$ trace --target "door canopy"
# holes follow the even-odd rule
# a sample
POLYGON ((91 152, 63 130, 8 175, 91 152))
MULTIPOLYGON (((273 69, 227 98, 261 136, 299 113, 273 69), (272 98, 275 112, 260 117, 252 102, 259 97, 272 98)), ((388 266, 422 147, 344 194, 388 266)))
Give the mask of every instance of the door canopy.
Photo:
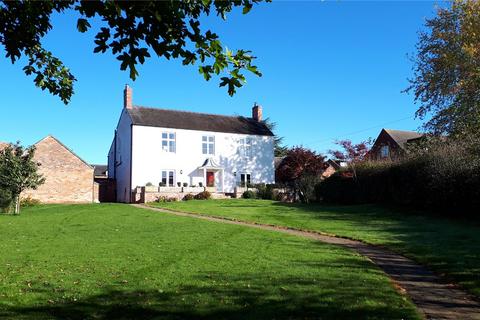
POLYGON ((219 170, 223 170, 223 168, 216 163, 213 159, 214 158, 208 157, 199 168, 200 169, 213 170, 215 171, 219 170))

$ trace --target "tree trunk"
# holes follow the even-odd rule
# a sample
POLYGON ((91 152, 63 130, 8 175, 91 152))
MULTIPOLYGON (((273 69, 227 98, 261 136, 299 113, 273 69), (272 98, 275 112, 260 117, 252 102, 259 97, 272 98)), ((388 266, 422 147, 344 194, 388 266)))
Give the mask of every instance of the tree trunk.
POLYGON ((20 198, 18 194, 16 197, 15 195, 15 205, 14 214, 20 214, 20 198))

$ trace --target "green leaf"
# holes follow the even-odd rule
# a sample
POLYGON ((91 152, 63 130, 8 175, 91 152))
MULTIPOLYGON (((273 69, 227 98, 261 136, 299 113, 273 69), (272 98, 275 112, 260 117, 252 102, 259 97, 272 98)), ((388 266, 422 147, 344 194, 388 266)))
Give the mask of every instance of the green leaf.
POLYGON ((87 20, 82 18, 79 18, 77 21, 77 28, 79 32, 83 33, 87 31, 91 26, 87 20))
POLYGON ((246 14, 252 9, 252 5, 251 3, 247 3, 243 8, 243 9, 242 13, 245 14, 246 14))
POLYGON ((205 80, 208 81, 212 78, 211 77, 212 67, 210 66, 200 66, 199 69, 199 73, 203 75, 205 80))
POLYGON ((262 75, 262 73, 258 70, 259 69, 255 66, 248 65, 247 67, 247 71, 248 70, 256 75, 261 77, 262 75))

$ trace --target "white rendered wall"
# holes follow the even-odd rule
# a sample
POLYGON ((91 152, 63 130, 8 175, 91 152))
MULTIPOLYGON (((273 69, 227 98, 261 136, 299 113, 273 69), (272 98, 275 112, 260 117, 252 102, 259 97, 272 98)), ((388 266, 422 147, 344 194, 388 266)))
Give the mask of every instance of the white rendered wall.
POLYGON ((107 172, 108 178, 112 178, 111 179, 115 178, 114 175, 114 160, 115 138, 115 134, 108 153, 107 160, 107 172))
POLYGON ((130 202, 131 193, 130 184, 130 156, 131 134, 131 119, 125 109, 123 109, 117 126, 116 147, 116 157, 113 154, 115 148, 114 146, 115 140, 112 144, 108 159, 109 163, 108 162, 109 177, 116 178, 117 202, 130 202), (113 169, 115 157, 116 159, 116 167, 113 169))
MULTIPOLYGON (((134 125, 132 136, 132 187, 144 186, 148 181, 157 186, 161 180, 161 170, 175 170, 175 184, 178 182, 198 185, 199 181, 204 183, 203 170, 198 169, 208 157, 212 157, 218 165, 224 168, 223 192, 233 192, 236 184, 240 179, 240 173, 251 173, 251 183, 274 183, 274 152, 273 137, 269 136, 246 135, 178 129, 151 127, 134 125), (162 132, 176 132, 176 153, 164 152, 161 146, 162 132), (202 155, 202 139, 204 135, 215 136, 215 155, 202 155), (239 153, 239 140, 248 136, 252 138, 252 156, 249 160, 239 153), (234 177, 234 172, 238 173, 234 177)), ((216 174, 216 186, 221 182, 221 175, 216 174)))

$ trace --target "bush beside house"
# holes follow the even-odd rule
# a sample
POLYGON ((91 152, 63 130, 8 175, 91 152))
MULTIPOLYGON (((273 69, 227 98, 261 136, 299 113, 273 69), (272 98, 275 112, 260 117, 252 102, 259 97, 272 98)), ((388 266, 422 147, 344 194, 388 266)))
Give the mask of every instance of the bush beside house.
POLYGON ((247 199, 253 199, 257 198, 257 196, 255 192, 251 190, 246 190, 244 193, 243 191, 242 198, 247 199))
POLYGON ((277 182, 290 189, 294 200, 298 200, 302 202, 307 203, 315 199, 314 187, 320 180, 325 167, 324 156, 306 148, 302 147, 294 147, 288 151, 286 156, 281 160, 276 169, 276 176, 277 182))
POLYGON ((247 199, 254 199, 273 200, 277 200, 278 198, 278 193, 283 189, 277 188, 279 187, 275 184, 271 184, 259 183, 261 184, 256 184, 249 186, 247 190, 245 190, 242 194, 242 198, 247 199))
POLYGON ((199 193, 194 196, 194 199, 199 200, 208 200, 212 198, 212 196, 210 192, 206 190, 204 191, 199 193))

